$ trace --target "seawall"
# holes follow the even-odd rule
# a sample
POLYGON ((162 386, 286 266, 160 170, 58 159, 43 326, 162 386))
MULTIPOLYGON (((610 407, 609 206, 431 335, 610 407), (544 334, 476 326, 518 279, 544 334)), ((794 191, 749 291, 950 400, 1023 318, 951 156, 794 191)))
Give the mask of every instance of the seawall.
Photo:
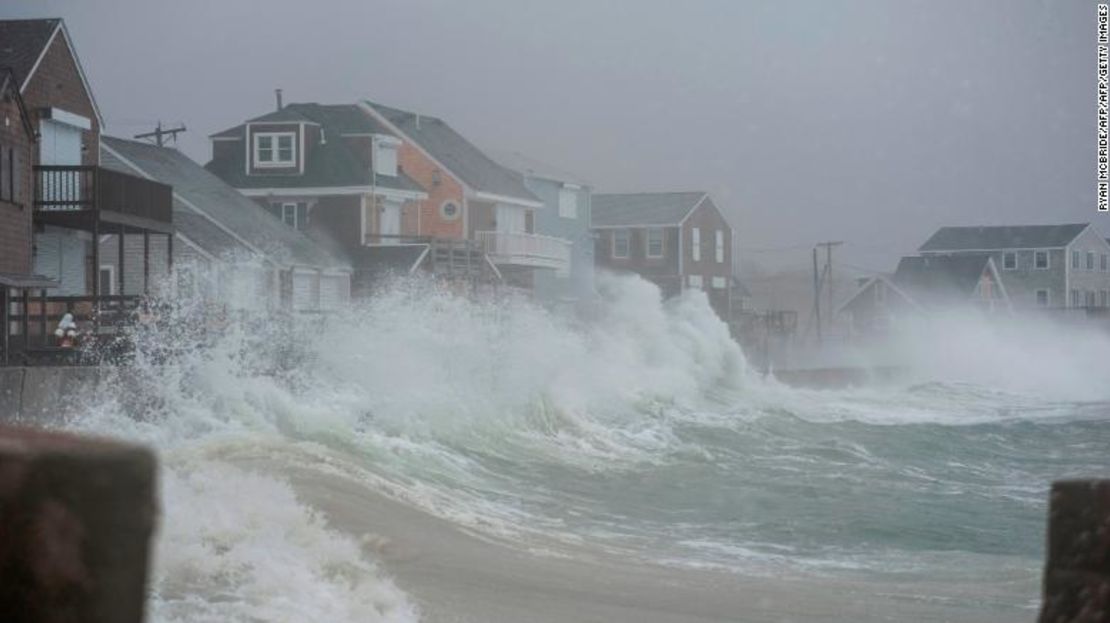
MULTIPOLYGON (((114 395, 121 399, 129 398, 127 390, 129 380, 135 380, 135 374, 127 369, 108 366, 35 366, 0 368, 0 423, 16 423, 37 426, 59 426, 86 404, 89 396, 94 395, 107 383, 112 382, 114 395)), ((130 389, 139 390, 132 383, 130 389)))

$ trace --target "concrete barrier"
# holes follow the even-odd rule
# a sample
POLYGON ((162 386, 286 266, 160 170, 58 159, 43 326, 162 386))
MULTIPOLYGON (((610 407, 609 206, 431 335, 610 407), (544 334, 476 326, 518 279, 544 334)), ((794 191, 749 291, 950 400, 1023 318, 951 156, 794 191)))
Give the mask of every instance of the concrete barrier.
POLYGON ((19 367, 0 367, 0 422, 9 421, 14 421, 19 418, 21 412, 22 396, 24 377, 24 369, 19 367))
POLYGON ((89 623, 139 623, 143 620, 150 537, 155 525, 155 459, 148 449, 42 430, 0 427, 0 620, 10 623, 54 623, 66 621, 89 623))
POLYGON ((1082 481, 1062 481, 1053 484, 1049 513, 1048 550, 1043 585, 1043 602, 1039 623, 1102 623, 1110 621, 1110 480, 1086 480, 1082 481))
POLYGON ((89 397, 95 395, 100 385, 101 369, 94 366, 35 366, 25 368, 18 421, 22 423, 47 426, 56 426, 62 424, 80 408, 88 404, 89 397))

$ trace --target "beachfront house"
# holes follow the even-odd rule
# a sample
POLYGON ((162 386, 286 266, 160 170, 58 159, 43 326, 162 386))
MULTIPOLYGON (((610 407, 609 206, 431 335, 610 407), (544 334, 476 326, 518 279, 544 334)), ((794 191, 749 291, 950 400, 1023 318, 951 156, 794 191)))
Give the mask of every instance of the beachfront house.
POLYGON ((919 249, 919 254, 931 256, 944 255, 989 254, 998 270, 1003 284, 1016 309, 1055 308, 1110 308, 1110 243, 1088 223, 1052 225, 963 227, 941 227, 919 249))
POLYGON ((882 335, 910 320, 944 312, 962 312, 986 315, 1009 314, 1012 310, 1010 299, 991 254, 985 253, 966 253, 954 255, 927 255, 902 257, 893 275, 878 275, 862 280, 858 289, 836 312, 845 319, 853 336, 869 336, 882 335))
POLYGON ((689 192, 593 194, 591 227, 595 235, 595 265, 602 269, 635 273, 657 285, 665 297, 673 296, 688 288, 704 289, 714 309, 722 319, 730 320, 733 283, 733 229, 707 192, 689 192))
MULTIPOLYGON (((314 241, 306 234, 271 217, 266 210, 175 149, 135 141, 103 136, 101 142, 101 163, 108 169, 157 181, 171 186, 173 194, 173 217, 176 228, 173 250, 176 296, 194 299, 236 309, 286 309, 296 311, 328 311, 338 309, 349 299, 352 268, 342 251, 314 241)), ((142 253, 141 241, 130 240, 124 251, 127 264, 142 253)), ((139 294, 137 285, 124 284, 125 294, 139 294)), ((105 264, 115 268, 115 257, 108 257, 105 264)))
MULTIPOLYGON (((124 291, 146 293, 170 270, 173 227, 170 187, 153 181, 99 166, 101 115, 63 20, 59 19, 0 20, 0 66, 8 84, 5 109, 13 126, 25 123, 13 113, 11 101, 22 100, 26 122, 39 139, 27 145, 7 131, 13 194, 4 223, 16 246, 4 252, 16 273, 27 274, 25 228, 31 224, 30 273, 46 277, 53 284, 48 297, 40 290, 34 303, 4 304, 6 342, 12 350, 45 347, 51 343, 49 333, 61 312, 71 308, 80 320, 89 320, 93 331, 110 331, 114 316, 120 318, 136 298, 123 295, 124 291), (124 245, 137 240, 144 251, 131 262, 121 261, 124 245), (102 261, 113 254, 118 260, 114 268, 102 261)), ((19 281, 8 279, 8 289, 19 281)))
POLYGON ((554 244, 567 245, 569 261, 552 262, 550 270, 536 270, 533 276, 534 293, 538 300, 555 303, 570 303, 590 299, 594 294, 594 244, 591 229, 591 186, 577 176, 516 151, 487 150, 500 164, 522 175, 527 188, 544 203, 543 208, 534 211, 534 234, 554 240, 554 244))
MULTIPOLYGON (((497 163, 442 119, 365 100, 359 106, 401 139, 398 155, 401 168, 427 190, 430 197, 421 210, 422 215, 438 215, 451 223, 450 229, 438 235, 460 236, 480 249, 494 266, 506 286, 532 291, 535 276, 542 271, 568 271, 570 259, 570 242, 553 236, 541 235, 536 228, 537 213, 545 209, 545 204, 526 185, 521 175, 497 163), (441 189, 452 191, 443 195, 441 189)), ((422 222, 417 222, 417 231, 428 231, 422 222)))

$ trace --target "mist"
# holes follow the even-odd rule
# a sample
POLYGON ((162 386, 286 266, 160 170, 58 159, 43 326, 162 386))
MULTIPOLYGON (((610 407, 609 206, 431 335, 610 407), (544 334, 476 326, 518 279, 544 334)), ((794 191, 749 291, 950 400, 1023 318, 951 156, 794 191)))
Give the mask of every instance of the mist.
POLYGON ((807 246, 819 240, 846 240, 841 257, 862 272, 882 272, 941 225, 1088 221, 1095 212, 1091 176, 1094 55, 1081 33, 1093 32, 1094 3, 1023 0, 1003 4, 959 2, 733 2, 706 0, 682 5, 654 0, 629 2, 389 1, 155 3, 123 0, 97 2, 8 0, 0 17, 65 16, 111 134, 126 137, 152 129, 159 120, 188 126, 179 146, 202 164, 211 157, 207 136, 273 107, 273 89, 284 88, 286 102, 348 103, 364 97, 444 118, 479 145, 515 150, 561 166, 605 191, 702 189, 711 192, 736 228, 744 260, 775 268, 805 267, 807 246))

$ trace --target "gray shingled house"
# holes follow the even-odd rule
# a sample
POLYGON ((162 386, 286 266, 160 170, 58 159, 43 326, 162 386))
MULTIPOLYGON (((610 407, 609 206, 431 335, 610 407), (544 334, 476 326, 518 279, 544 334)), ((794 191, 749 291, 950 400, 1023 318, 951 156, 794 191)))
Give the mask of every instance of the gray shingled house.
MULTIPOLYGON (((273 218, 267 211, 176 150, 128 140, 103 136, 101 144, 101 162, 107 168, 158 181, 173 187, 173 213, 176 229, 173 251, 177 293, 192 292, 201 298, 244 308, 260 306, 281 307, 302 311, 334 309, 349 299, 351 267, 344 255, 273 218)), ((135 237, 126 237, 124 270, 139 265, 126 259, 143 253, 142 240, 135 237)), ((125 286, 129 291, 141 282, 137 279, 128 279, 125 286)), ((110 253, 105 263, 119 271, 110 253)))
POLYGON ((595 194, 592 200, 592 228, 595 233, 595 263, 597 267, 615 271, 634 272, 658 285, 664 296, 673 296, 688 288, 704 289, 720 318, 731 319, 732 265, 732 227, 706 192, 595 194))
POLYGON ((942 227, 918 249, 922 255, 956 255, 986 253, 992 257, 1015 308, 1079 308, 1110 307, 1110 244, 1088 223, 1053 225, 969 227, 942 227))
POLYGON ((879 275, 863 280, 857 292, 838 309, 838 314, 845 317, 852 333, 856 335, 868 335, 881 334, 909 319, 944 311, 971 311, 988 314, 1011 313, 1011 303, 991 254, 985 253, 966 253, 954 255, 927 255, 902 257, 893 275, 879 275))

